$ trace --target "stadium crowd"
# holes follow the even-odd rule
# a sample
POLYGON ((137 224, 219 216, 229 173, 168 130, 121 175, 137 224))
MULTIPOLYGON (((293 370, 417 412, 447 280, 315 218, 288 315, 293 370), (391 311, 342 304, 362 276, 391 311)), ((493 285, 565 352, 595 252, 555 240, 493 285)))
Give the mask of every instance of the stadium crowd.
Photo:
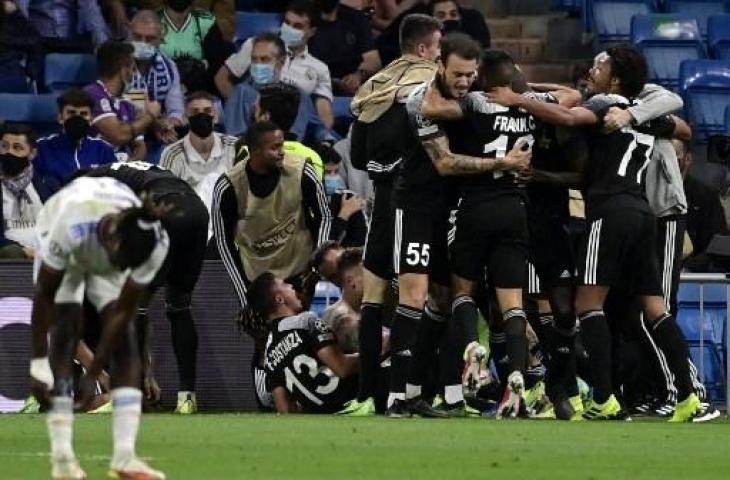
POLYGON ((205 259, 221 259, 240 303, 237 325, 256 345, 249 369, 261 410, 441 418, 475 416, 608 420, 655 415, 676 422, 706 422, 720 415, 709 403, 676 320, 679 275, 684 265, 708 269, 706 249, 713 235, 727 229, 719 196, 687 174, 692 158, 690 126, 675 113, 683 106, 679 95, 647 81, 647 63, 639 51, 623 43, 603 50, 569 85, 534 83, 507 52, 490 49, 490 34, 482 14, 453 0, 356 2, 332 0, 265 1, 267 8, 282 13, 280 29, 236 42, 233 0, 85 1, 2 0, 0 23, 0 85, 43 84, 43 56, 52 53, 93 53, 98 77, 93 83, 58 94, 56 131, 37 132, 25 124, 4 123, 0 140, 0 259, 34 259, 36 282, 32 327, 31 395, 23 411, 48 410, 54 478, 85 478, 70 444, 74 403, 84 411, 114 411, 112 470, 121 478, 165 478, 136 456, 134 446, 142 405, 158 402, 146 309, 155 291, 162 286, 179 377, 176 413, 196 413, 197 334, 191 298, 205 259), (342 291, 337 303, 310 312, 317 282, 329 281, 342 291), (353 118, 339 115, 336 102, 347 96, 353 118))

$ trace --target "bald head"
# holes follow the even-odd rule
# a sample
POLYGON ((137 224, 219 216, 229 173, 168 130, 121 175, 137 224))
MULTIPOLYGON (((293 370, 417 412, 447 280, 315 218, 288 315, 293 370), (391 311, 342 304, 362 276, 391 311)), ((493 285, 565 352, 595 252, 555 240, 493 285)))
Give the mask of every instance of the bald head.
POLYGON ((162 38, 162 25, 158 16, 154 11, 148 10, 141 10, 136 13, 132 19, 130 27, 131 35, 133 41, 145 42, 158 47, 162 38))

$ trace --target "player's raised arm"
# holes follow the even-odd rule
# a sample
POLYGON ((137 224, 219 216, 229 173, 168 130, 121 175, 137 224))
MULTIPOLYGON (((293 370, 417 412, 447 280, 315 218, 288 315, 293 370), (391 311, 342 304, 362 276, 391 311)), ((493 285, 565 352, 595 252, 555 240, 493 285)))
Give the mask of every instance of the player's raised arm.
POLYGON ((599 119, 593 111, 583 107, 575 107, 569 108, 559 104, 552 104, 533 99, 528 96, 517 94, 508 87, 497 87, 486 93, 488 98, 492 101, 508 107, 515 107, 522 108, 541 120, 551 124, 567 126, 571 127, 595 125, 599 123, 599 119))

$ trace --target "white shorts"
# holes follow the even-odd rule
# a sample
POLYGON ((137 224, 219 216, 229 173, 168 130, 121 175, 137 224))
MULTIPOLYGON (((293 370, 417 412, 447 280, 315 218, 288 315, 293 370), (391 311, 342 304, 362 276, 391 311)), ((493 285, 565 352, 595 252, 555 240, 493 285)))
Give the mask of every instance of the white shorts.
POLYGON ((64 277, 55 297, 55 304, 68 303, 82 304, 85 296, 95 307, 98 313, 102 311, 104 307, 117 300, 127 277, 127 272, 115 272, 111 274, 97 275, 84 272, 70 266, 65 272, 64 277))

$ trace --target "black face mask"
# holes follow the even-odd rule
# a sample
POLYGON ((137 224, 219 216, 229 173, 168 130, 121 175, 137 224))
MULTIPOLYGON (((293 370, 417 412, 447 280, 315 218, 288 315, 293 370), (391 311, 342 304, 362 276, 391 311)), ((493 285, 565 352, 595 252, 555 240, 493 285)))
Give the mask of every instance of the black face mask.
POLYGON ((0 154, 0 170, 5 176, 13 177, 19 174, 28 166, 29 162, 28 157, 19 157, 9 153, 4 154, 0 154))
POLYGON ((339 0, 317 0, 316 5, 321 12, 329 14, 333 12, 337 8, 339 4, 339 0))
POLYGON ((189 8, 192 4, 192 0, 168 0, 167 3, 169 7, 173 10, 177 12, 182 12, 189 8))
POLYGON ((213 130, 213 116, 205 113, 198 113, 188 118, 189 127, 191 132, 192 132, 197 136, 201 138, 206 138, 212 134, 213 130))
POLYGON ((443 22, 444 28, 443 27, 444 32, 449 32, 460 31, 462 27, 462 25, 461 20, 447 20, 443 22))
POLYGON ((90 126, 88 121, 84 118, 80 116, 76 115, 69 118, 64 122, 63 127, 66 134, 70 136, 73 140, 78 141, 85 137, 88 133, 90 126))

